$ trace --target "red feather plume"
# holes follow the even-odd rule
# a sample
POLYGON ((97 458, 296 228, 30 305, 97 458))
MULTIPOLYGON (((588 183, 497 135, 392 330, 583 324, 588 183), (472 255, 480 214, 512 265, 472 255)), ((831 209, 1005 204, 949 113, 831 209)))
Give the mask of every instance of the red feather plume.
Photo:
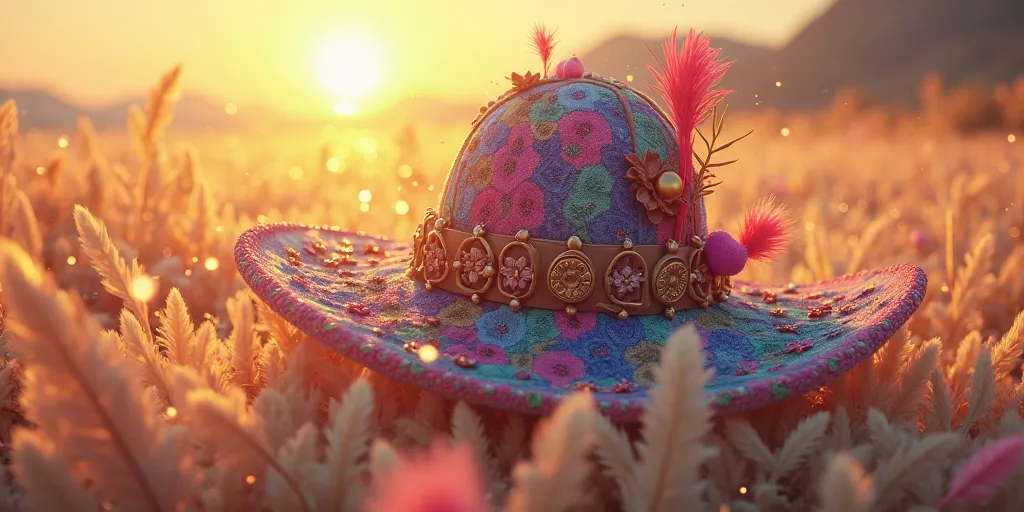
POLYGON ((674 240, 680 241, 689 213, 694 177, 693 159, 690 155, 694 140, 694 129, 708 117, 714 107, 731 91, 715 89, 732 63, 718 60, 721 49, 710 48, 710 38, 691 29, 680 51, 677 47, 677 29, 663 43, 664 64, 660 71, 651 66, 647 67, 658 83, 658 87, 650 86, 663 97, 668 105, 678 137, 680 176, 683 181, 683 197, 686 204, 677 215, 674 240))
POLYGON ((774 204, 774 198, 767 198, 757 203, 751 208, 746 211, 744 221, 739 236, 739 243, 747 249, 747 259, 761 261, 769 261, 791 241, 790 220, 787 210, 783 206, 774 204))
POLYGON ((550 31, 542 24, 537 24, 534 28, 531 40, 535 48, 536 53, 541 57, 543 68, 543 76, 547 78, 553 50, 557 43, 554 39, 557 31, 550 31))

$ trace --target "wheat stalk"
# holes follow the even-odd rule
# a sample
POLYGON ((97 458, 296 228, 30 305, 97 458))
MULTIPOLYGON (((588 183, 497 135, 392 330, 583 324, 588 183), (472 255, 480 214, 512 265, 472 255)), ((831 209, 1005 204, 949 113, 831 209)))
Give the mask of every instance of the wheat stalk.
POLYGON ((58 444, 65 457, 86 469, 96 492, 126 508, 165 511, 175 510, 191 493, 190 479, 184 471, 188 459, 177 439, 178 435, 161 422, 154 402, 145 398, 136 386, 138 375, 135 365, 121 357, 118 347, 103 338, 98 327, 80 304, 58 291, 52 280, 42 275, 19 247, 0 240, 0 255, 6 304, 11 309, 8 327, 15 335, 15 349, 26 366, 24 405, 41 432, 58 444), (104 368, 104 372, 94 372, 94 368, 104 368), (71 418, 75 429, 68 428, 71 418))
POLYGON ((520 462, 513 468, 512 475, 515 486, 511 492, 507 508, 508 512, 549 512, 564 511, 583 500, 582 488, 590 468, 585 456, 593 444, 593 426, 596 415, 592 396, 585 392, 575 394, 563 401, 546 423, 540 427, 532 442, 533 462, 520 462))

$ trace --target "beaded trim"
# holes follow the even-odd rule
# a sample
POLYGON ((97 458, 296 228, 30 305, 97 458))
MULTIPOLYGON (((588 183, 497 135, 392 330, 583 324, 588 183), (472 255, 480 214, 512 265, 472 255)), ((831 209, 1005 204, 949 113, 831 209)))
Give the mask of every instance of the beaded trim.
POLYGON ((725 302, 731 293, 730 278, 712 275, 703 257, 703 238, 694 235, 685 247, 672 240, 663 245, 636 246, 627 238, 621 246, 584 244, 575 236, 564 242, 531 238, 527 230, 520 230, 514 237, 487 233, 484 225, 476 226, 471 234, 453 229, 432 209, 427 209, 423 222, 413 236, 413 254, 407 273, 408 277, 425 282, 427 290, 440 289, 470 297, 473 302, 491 301, 507 304, 515 311, 525 306, 544 309, 561 309, 570 314, 593 311, 611 312, 624 321, 631 315, 662 314, 671 320, 677 310, 708 307, 712 302, 725 302))

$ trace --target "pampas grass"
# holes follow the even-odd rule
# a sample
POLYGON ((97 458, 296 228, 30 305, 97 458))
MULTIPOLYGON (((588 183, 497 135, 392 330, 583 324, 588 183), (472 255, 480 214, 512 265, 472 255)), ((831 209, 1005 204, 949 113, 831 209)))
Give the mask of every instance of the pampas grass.
MULTIPOLYGON (((710 510, 755 511, 1018 510, 1024 507, 1024 467, 1012 450, 1024 434, 1020 358, 1024 350, 1024 244, 1024 186, 1019 145, 1008 146, 1005 134, 968 141, 915 135, 879 140, 811 135, 810 121, 792 118, 747 121, 735 114, 730 129, 762 128, 744 142, 745 180, 729 180, 707 201, 712 223, 726 225, 742 215, 739 206, 769 189, 803 221, 795 241, 806 250, 785 252, 772 264, 751 265, 742 278, 765 282, 797 282, 896 263, 917 261, 931 277, 921 309, 878 353, 825 387, 747 414, 714 418, 702 390, 710 376, 692 325, 672 334, 662 354, 646 415, 638 425, 614 425, 599 414, 591 396, 578 393, 545 418, 508 414, 453 401, 391 381, 333 353, 254 300, 230 264, 238 233, 262 221, 328 222, 404 238, 413 228, 410 216, 380 213, 402 200, 415 212, 432 205, 450 158, 450 145, 418 145, 414 137, 324 129, 314 159, 292 155, 281 133, 262 141, 207 135, 183 148, 169 127, 183 74, 175 67, 154 88, 144 109, 133 109, 127 136, 100 132, 83 118, 67 152, 52 153, 57 134, 21 133, 15 104, 0 106, 0 305, 0 510, 358 511, 375 497, 429 490, 445 472, 432 472, 418 489, 404 487, 400 475, 426 451, 459 454, 459 475, 480 477, 479 495, 463 501, 495 510, 710 510), (363 188, 373 193, 370 216, 354 201, 363 188), (792 131, 787 139, 773 137, 783 125, 792 131), (302 168, 301 181, 286 175, 292 167, 302 168)), ((446 480, 444 489, 468 490, 446 480)))

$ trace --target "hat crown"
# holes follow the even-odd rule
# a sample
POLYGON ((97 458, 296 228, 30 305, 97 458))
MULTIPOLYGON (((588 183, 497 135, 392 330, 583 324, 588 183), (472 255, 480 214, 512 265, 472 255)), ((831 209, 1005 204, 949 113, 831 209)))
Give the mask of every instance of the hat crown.
MULTIPOLYGON (((589 244, 620 244, 627 238, 638 244, 662 244, 672 238, 675 215, 665 215, 656 225, 638 197, 638 188, 626 177, 632 165, 626 157, 633 154, 642 158, 649 152, 657 155, 666 168, 677 169, 679 154, 676 135, 668 117, 652 100, 622 83, 589 73, 585 77, 573 79, 548 79, 527 87, 518 87, 489 106, 477 120, 455 159, 442 194, 439 213, 452 228, 468 232, 478 225, 485 225, 488 232, 512 236, 525 228, 535 239, 566 240, 574 235, 589 244)), ((685 230, 683 241, 693 234, 706 235, 707 229, 702 198, 691 209, 692 228, 685 230)))

